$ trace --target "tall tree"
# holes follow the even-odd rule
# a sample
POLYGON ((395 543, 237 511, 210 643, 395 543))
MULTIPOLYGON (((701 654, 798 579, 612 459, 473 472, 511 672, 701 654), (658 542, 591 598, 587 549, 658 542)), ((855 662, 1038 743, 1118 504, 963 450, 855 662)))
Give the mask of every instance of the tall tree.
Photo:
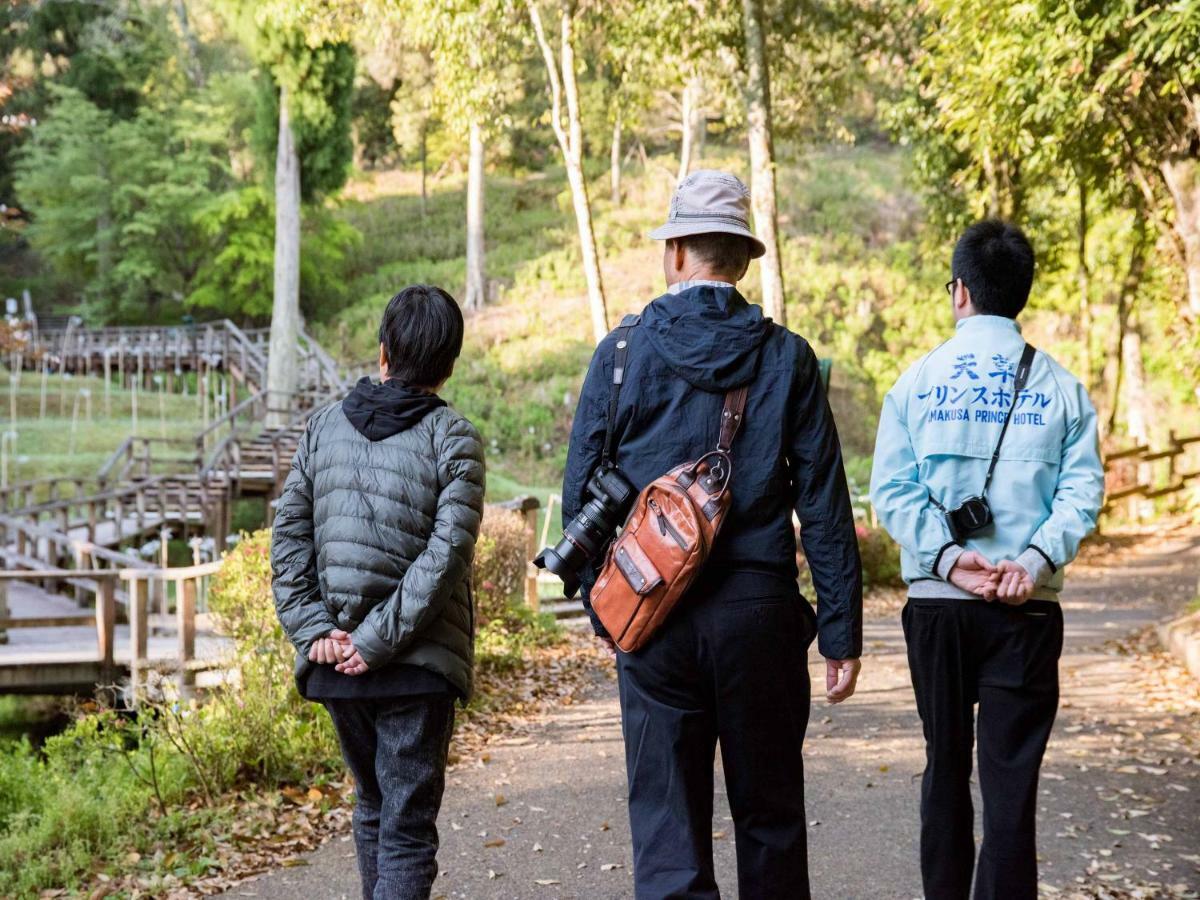
POLYGON ((754 213, 756 234, 766 247, 766 253, 760 260, 763 307, 767 314, 781 325, 786 325, 785 297, 779 244, 775 168, 771 112, 770 72, 766 52, 761 0, 742 0, 745 69, 744 85, 751 173, 752 208, 754 213))
POLYGON ((268 427, 282 427, 291 417, 299 392, 298 345, 301 323, 299 300, 301 200, 312 200, 343 185, 353 153, 350 129, 355 55, 346 40, 349 11, 333 3, 314 8, 278 0, 256 3, 249 0, 226 0, 227 8, 260 65, 271 76, 264 94, 265 124, 259 131, 273 138, 276 223, 274 294, 267 379, 268 427), (277 106, 277 118, 269 115, 277 106))
POLYGON ((559 22, 559 48, 557 54, 547 38, 537 0, 526 0, 526 5, 537 42, 541 50, 549 82, 551 97, 551 124, 563 157, 571 191, 586 282, 594 337, 598 343, 608 332, 608 315, 598 251, 595 239, 587 182, 583 167, 584 140, 580 109, 576 62, 576 40, 575 31, 577 6, 569 0, 562 0, 554 6, 559 22))
POLYGON ((432 3, 393 0, 392 16, 397 16, 423 47, 428 48, 435 70, 433 97, 438 115, 450 128, 467 133, 468 165, 466 215, 466 277, 464 307, 479 310, 488 299, 485 254, 485 176, 487 144, 508 125, 506 110, 515 79, 515 55, 512 41, 514 17, 504 0, 438 0, 432 3))

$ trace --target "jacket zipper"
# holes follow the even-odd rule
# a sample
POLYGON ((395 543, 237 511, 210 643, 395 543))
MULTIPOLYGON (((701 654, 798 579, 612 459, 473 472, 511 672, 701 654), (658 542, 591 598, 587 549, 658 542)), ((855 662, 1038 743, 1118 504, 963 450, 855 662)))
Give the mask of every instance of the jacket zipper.
POLYGON ((681 549, 685 551, 689 549, 685 539, 671 523, 657 502, 652 497, 648 502, 649 507, 653 510, 658 519, 660 533, 665 536, 669 534, 681 549))

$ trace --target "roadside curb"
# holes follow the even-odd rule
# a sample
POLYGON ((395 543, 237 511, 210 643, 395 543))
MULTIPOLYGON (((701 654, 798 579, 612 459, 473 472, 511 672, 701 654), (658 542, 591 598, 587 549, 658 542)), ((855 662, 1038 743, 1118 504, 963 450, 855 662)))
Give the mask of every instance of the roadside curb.
POLYGON ((1194 678, 1200 681, 1200 612, 1193 612, 1157 626, 1157 631, 1160 641, 1167 650, 1178 657, 1194 678))

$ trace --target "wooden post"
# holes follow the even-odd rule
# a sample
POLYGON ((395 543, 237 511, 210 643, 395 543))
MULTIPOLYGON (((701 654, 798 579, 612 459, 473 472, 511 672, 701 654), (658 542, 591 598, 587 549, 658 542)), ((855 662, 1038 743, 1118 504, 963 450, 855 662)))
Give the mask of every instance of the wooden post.
POLYGON ((134 576, 128 579, 128 594, 131 647, 130 652, 130 685, 132 705, 137 706, 140 687, 144 680, 143 673, 148 652, 148 607, 149 579, 134 576))
MULTIPOLYGON (((79 570, 89 569, 93 568, 92 545, 84 543, 77 543, 73 545, 74 555, 74 567, 79 570)), ((76 604, 81 607, 86 607, 89 602, 86 588, 81 585, 76 585, 74 589, 76 604)))
POLYGON ((189 577, 177 580, 177 614, 179 649, 179 692, 181 697, 190 697, 194 692, 195 675, 189 666, 195 655, 195 627, 196 583, 194 578, 189 577))
POLYGON ((114 638, 116 614, 115 591, 114 579, 106 574, 98 579, 96 602, 96 624, 97 630, 101 685, 108 685, 114 682, 114 638))
POLYGON ((538 501, 534 498, 528 498, 534 502, 524 505, 524 516, 526 529, 526 554, 527 570, 525 586, 525 596, 527 605, 536 613, 540 612, 540 599, 538 587, 538 568, 531 562, 538 553, 537 536, 538 501))
MULTIPOLYGON (((6 619, 9 615, 8 596, 8 581, 0 581, 0 620, 6 619)), ((0 625, 0 645, 8 644, 8 634, 6 629, 0 625)))

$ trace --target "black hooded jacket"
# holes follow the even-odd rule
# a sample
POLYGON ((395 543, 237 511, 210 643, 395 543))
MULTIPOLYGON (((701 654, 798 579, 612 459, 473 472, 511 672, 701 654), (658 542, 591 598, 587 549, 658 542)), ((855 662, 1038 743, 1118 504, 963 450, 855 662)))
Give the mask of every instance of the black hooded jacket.
MULTIPOLYGON (((733 289, 701 285, 651 301, 629 333, 628 359, 616 417, 617 466, 638 490, 669 470, 716 447, 724 392, 750 383, 744 423, 733 445, 733 504, 707 562, 703 582, 732 573, 760 575, 764 580, 794 585, 797 573, 792 510, 800 517, 802 542, 816 590, 820 653, 830 659, 857 658, 861 653, 861 565, 839 441, 813 351, 804 339, 771 321, 733 289)), ((597 348, 584 383, 572 429, 563 487, 563 522, 573 519, 588 499, 585 485, 601 458, 611 387, 615 338, 611 333, 597 348)), ((594 568, 583 573, 585 607, 595 576, 594 568)), ((604 632, 593 615, 596 632, 604 632)))

